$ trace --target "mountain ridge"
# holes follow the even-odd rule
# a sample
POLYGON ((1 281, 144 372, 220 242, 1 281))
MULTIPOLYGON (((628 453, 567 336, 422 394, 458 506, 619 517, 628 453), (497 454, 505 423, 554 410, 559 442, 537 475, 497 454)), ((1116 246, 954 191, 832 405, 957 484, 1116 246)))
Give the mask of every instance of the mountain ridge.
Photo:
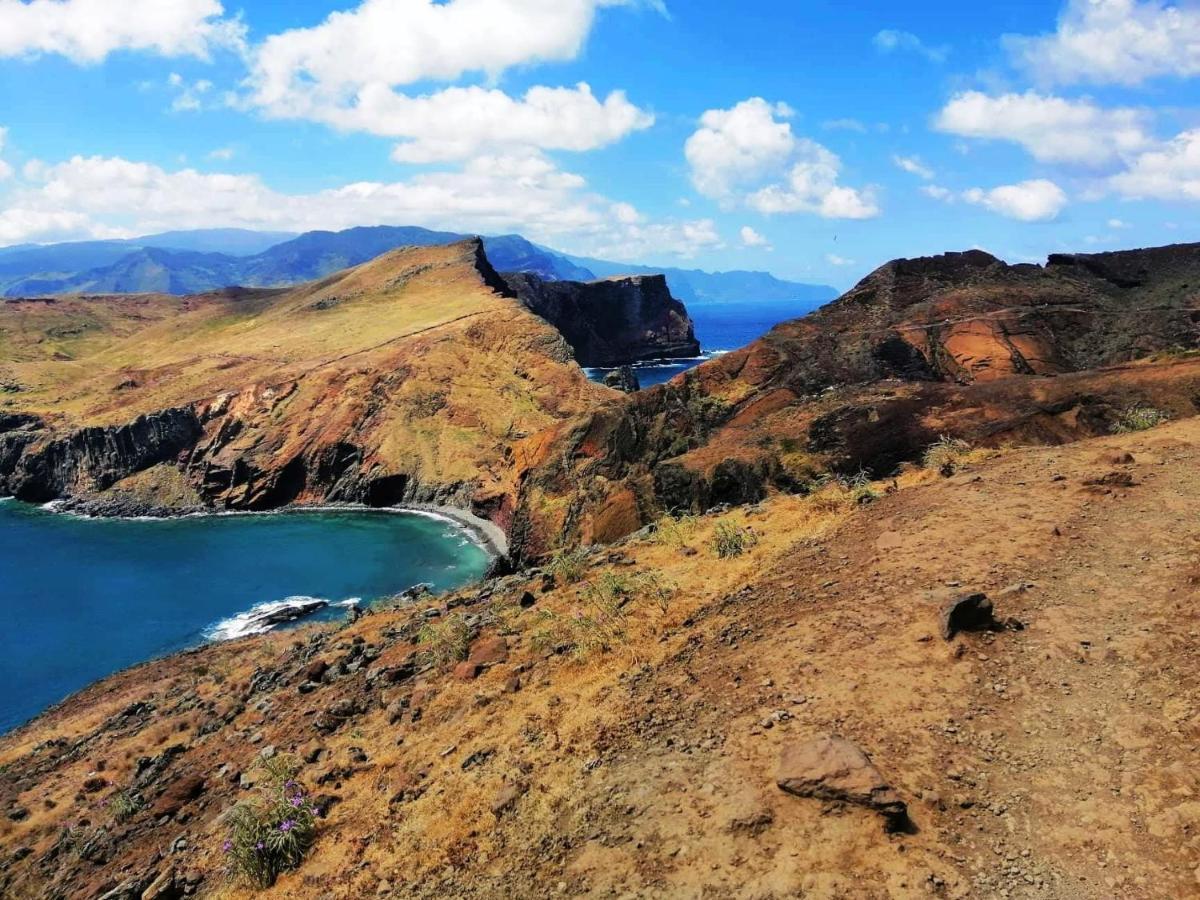
MULTIPOLYGON (((230 286, 263 287, 289 286, 361 263, 402 245, 427 246, 459 240, 469 235, 410 226, 363 226, 338 232, 312 231, 277 242, 252 254, 226 254, 227 260, 208 259, 198 268, 193 257, 178 254, 154 270, 137 275, 147 250, 207 253, 224 240, 244 247, 255 232, 224 231, 174 232, 128 241, 81 242, 32 248, 0 250, 0 293, 7 297, 109 290, 151 292, 176 283, 181 294, 230 286), (166 246, 171 242, 190 245, 183 247, 166 246)), ((673 293, 685 302, 695 302, 703 296, 720 301, 776 298, 818 301, 830 299, 836 292, 831 288, 783 282, 766 273, 742 272, 709 274, 700 271, 633 266, 592 260, 604 270, 598 273, 577 259, 531 242, 516 233, 485 237, 489 255, 499 271, 529 272, 545 280, 581 281, 621 274, 667 274, 673 293)))

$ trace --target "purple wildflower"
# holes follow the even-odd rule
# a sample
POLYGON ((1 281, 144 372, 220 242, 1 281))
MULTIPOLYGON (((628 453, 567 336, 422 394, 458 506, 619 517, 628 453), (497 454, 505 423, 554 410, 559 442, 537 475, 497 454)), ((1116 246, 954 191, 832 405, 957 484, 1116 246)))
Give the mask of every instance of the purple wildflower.
POLYGON ((297 795, 292 797, 290 801, 291 805, 295 808, 299 808, 303 803, 304 799, 302 795, 297 795))
POLYGON ((291 831, 295 826, 295 821, 289 819, 280 824, 279 831, 286 833, 291 831))
POLYGON ((261 841, 260 841, 255 844, 257 850, 261 851, 265 848, 265 844, 261 841))
POLYGON ((223 851, 228 853, 232 850, 233 844, 232 840, 226 840, 223 844, 223 851))

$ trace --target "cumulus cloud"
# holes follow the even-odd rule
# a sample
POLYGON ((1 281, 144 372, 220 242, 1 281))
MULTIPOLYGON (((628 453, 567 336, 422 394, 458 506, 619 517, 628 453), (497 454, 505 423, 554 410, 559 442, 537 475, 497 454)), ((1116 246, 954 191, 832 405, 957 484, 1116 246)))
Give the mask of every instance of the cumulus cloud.
POLYGON ((833 152, 808 138, 796 138, 787 119, 794 114, 786 104, 772 104, 761 98, 752 98, 726 110, 709 110, 701 117, 699 129, 686 141, 685 152, 694 186, 702 194, 730 206, 740 203, 767 214, 805 212, 828 218, 864 219, 880 214, 871 190, 850 188, 840 185, 841 161, 833 152))
POLYGON ((1009 141, 1019 144, 1039 161, 1102 167, 1149 146, 1153 141, 1147 130, 1148 113, 1134 108, 1104 109, 1088 100, 1069 100, 1032 91, 992 96, 976 91, 967 91, 954 96, 936 117, 935 126, 940 131, 965 137, 1009 141))
POLYGON ((740 231, 740 237, 743 246, 749 248, 762 248, 771 249, 770 241, 750 226, 743 226, 740 231))
POLYGON ((963 199, 970 203, 982 206, 1002 216, 1026 222, 1040 222, 1054 220, 1066 206, 1068 202, 1067 196, 1056 183, 1043 179, 1037 179, 987 190, 976 188, 964 192, 963 199))
POLYGON ((174 94, 171 106, 171 110, 175 112, 194 112, 203 109, 205 98, 213 90, 213 83, 206 79, 200 79, 189 83, 180 73, 171 73, 167 80, 167 86, 174 94))
POLYGON ((206 58, 218 47, 239 48, 243 44, 245 29, 238 20, 225 17, 222 5, 218 0, 122 0, 118 2, 94 0, 0 0, 0 58, 55 54, 61 55, 81 64, 95 64, 117 51, 147 51, 170 57, 188 56, 206 58))
POLYGON ((792 117, 793 112, 785 103, 772 104, 761 98, 751 98, 727 110, 709 110, 701 116, 700 127, 686 142, 685 155, 690 167, 693 184, 700 193, 716 199, 729 199, 739 185, 758 179, 773 172, 785 163, 797 145, 790 124, 780 120, 792 117))
POLYGON ((917 176, 924 180, 931 180, 935 177, 935 173, 916 156, 910 157, 905 157, 898 155, 893 155, 892 159, 894 164, 899 168, 904 171, 917 176))
POLYGON ((256 175, 211 173, 189 168, 170 171, 156 165, 117 158, 78 156, 57 164, 31 163, 16 181, 0 216, 0 243, 80 237, 107 237, 173 229, 235 226, 273 230, 339 229, 358 225, 413 224, 448 230, 494 233, 517 230, 537 240, 592 254, 606 253, 630 259, 650 253, 668 253, 686 257, 721 243, 713 221, 647 221, 632 205, 612 202, 590 191, 583 177, 562 170, 541 154, 529 154, 479 157, 452 171, 427 172, 396 182, 360 182, 300 195, 273 190, 256 175))
POLYGON ((1155 0, 1070 0, 1054 33, 1035 37, 1009 36, 1004 40, 1015 62, 1044 83, 1072 84, 1083 83, 1134 85, 1157 76, 1191 77, 1200 74, 1200 9, 1193 3, 1177 5, 1155 0))
POLYGON ((952 203, 955 198, 954 193, 949 189, 939 185, 925 185, 920 188, 921 192, 933 199, 948 203, 952 203))
POLYGON ((270 117, 306 119, 338 128, 403 139, 393 154, 398 161, 419 163, 468 157, 480 151, 520 147, 579 151, 600 148, 653 123, 653 116, 630 103, 622 91, 611 92, 601 101, 585 83, 572 88, 534 87, 518 100, 493 87, 454 87, 417 96, 401 88, 429 82, 447 82, 478 73, 493 81, 511 66, 574 59, 581 50, 599 7, 645 5, 663 10, 661 3, 641 3, 635 0, 366 0, 353 10, 333 13, 317 26, 286 31, 268 38, 254 53, 247 103, 270 117))
POLYGON ((855 260, 843 257, 839 255, 830 253, 825 256, 826 262, 833 266, 842 267, 854 265, 857 264, 855 260))
POLYGON ((1193 201, 1200 200, 1200 128, 1181 133, 1170 141, 1137 156, 1126 170, 1110 178, 1109 186, 1124 197, 1132 199, 1185 200, 1193 201))
POLYGON ((945 46, 931 46, 922 41, 916 34, 900 30, 886 29, 878 32, 873 39, 873 44, 878 51, 884 53, 891 53, 899 51, 916 53, 932 62, 941 63, 945 61, 949 54, 949 48, 945 46))

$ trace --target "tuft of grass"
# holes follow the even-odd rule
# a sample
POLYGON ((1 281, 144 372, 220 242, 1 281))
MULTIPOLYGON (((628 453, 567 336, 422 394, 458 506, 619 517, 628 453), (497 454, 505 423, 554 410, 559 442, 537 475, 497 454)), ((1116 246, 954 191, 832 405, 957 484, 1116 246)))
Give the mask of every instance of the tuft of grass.
POLYGON ((254 888, 269 888, 281 873, 298 867, 313 845, 316 834, 316 812, 306 790, 297 780, 300 767, 294 757, 279 755, 261 763, 267 776, 262 783, 262 797, 237 805, 230 815, 228 836, 223 846, 232 876, 254 888))
POLYGON ((575 584, 582 580, 586 572, 588 555, 582 548, 561 552, 555 556, 548 567, 549 572, 557 579, 569 584, 575 584))
POLYGON ((424 625, 418 633, 418 643, 424 647, 432 662, 438 666, 445 666, 462 661, 468 654, 471 636, 470 629, 461 614, 456 613, 439 620, 435 620, 424 625))
POLYGON ((935 470, 945 477, 950 477, 954 475, 963 459, 971 450, 970 445, 964 441, 943 435, 936 443, 927 448, 923 457, 923 464, 926 469, 935 470))
POLYGON ((1114 434, 1133 433, 1147 430, 1166 423, 1170 420, 1170 415, 1166 412, 1142 403, 1134 403, 1120 412, 1113 427, 1114 434))
POLYGON ((145 805, 143 798, 136 792, 129 790, 121 790, 111 796, 107 801, 107 808, 117 823, 124 823, 134 817, 145 805))
POLYGON ((718 523, 715 528, 711 543, 712 548, 717 557, 721 559, 729 559, 739 557, 758 543, 757 537, 750 528, 742 526, 727 521, 718 523))
POLYGON ((683 549, 694 536, 698 526, 698 518, 690 513, 677 516, 667 515, 658 521, 655 536, 659 544, 675 549, 683 549))
POLYGON ((880 498, 873 485, 869 473, 861 471, 852 477, 845 479, 844 483, 849 495, 850 502, 857 505, 866 505, 880 498))

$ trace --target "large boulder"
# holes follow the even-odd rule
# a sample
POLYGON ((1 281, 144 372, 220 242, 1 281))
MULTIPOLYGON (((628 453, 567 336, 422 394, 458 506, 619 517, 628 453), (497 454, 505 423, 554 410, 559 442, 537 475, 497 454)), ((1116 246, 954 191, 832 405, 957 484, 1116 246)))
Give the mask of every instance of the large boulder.
POLYGON ((867 755, 853 743, 837 735, 824 735, 811 740, 791 742, 783 747, 776 782, 783 791, 796 796, 857 805, 872 809, 883 816, 887 830, 900 830, 907 821, 907 806, 889 785, 867 755))

